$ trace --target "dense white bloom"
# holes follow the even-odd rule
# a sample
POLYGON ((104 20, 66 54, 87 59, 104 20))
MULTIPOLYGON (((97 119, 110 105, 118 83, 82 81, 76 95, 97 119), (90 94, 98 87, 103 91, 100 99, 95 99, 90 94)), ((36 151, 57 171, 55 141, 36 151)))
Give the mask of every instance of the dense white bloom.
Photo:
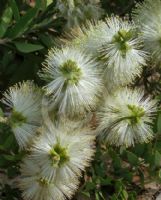
POLYGON ((133 22, 129 22, 118 17, 107 18, 105 21, 100 21, 93 23, 90 22, 85 25, 87 26, 81 27, 73 30, 70 34, 73 40, 67 40, 60 40, 69 45, 71 44, 77 46, 81 49, 84 49, 88 54, 92 54, 93 57, 97 57, 101 63, 99 68, 104 69, 104 76, 103 78, 108 89, 110 90, 114 87, 117 87, 122 85, 126 85, 132 82, 136 76, 140 75, 143 65, 146 65, 146 61, 147 56, 145 52, 141 50, 142 46, 142 42, 141 38, 137 33, 136 27, 133 22))
POLYGON ((96 57, 97 55, 98 57, 98 51, 102 43, 99 42, 99 38, 101 37, 101 33, 98 30, 102 29, 102 26, 105 24, 101 22, 103 21, 89 21, 84 24, 84 25, 71 29, 71 31, 66 33, 65 34, 62 39, 61 37, 59 42, 61 46, 61 44, 63 44, 69 46, 74 46, 84 51, 89 54, 91 54, 96 57))
POLYGON ((50 50, 45 64, 46 65, 43 69, 42 73, 39 75, 49 83, 44 87, 47 93, 51 96, 54 107, 57 107, 59 113, 67 115, 80 114, 90 110, 95 109, 102 87, 100 75, 97 68, 97 63, 90 57, 86 55, 81 51, 75 48, 70 48, 66 47, 61 50, 55 49, 50 50))
POLYGON ((81 172, 88 166, 91 160, 94 153, 94 141, 95 137, 89 129, 81 129, 64 126, 64 128, 61 124, 61 127, 53 129, 47 130, 42 128, 42 134, 35 143, 32 148, 30 158, 36 161, 41 167, 42 176, 50 180, 59 179, 60 182, 67 181, 72 178, 74 185, 74 180, 81 176, 81 172))
POLYGON ((145 0, 143 3, 137 4, 137 8, 134 11, 134 15, 133 17, 136 22, 139 25, 140 31, 142 34, 142 38, 144 42, 145 47, 145 51, 146 50, 153 54, 152 55, 155 61, 160 62, 161 60, 161 0, 154 0, 156 1, 150 0, 145 0))
POLYGON ((22 197, 26 200, 63 200, 67 198, 71 198, 78 186, 78 181, 76 180, 73 181, 71 178, 67 183, 66 180, 59 180, 59 178, 56 178, 52 181, 47 179, 42 176, 41 171, 41 167, 36 163, 28 158, 25 158, 22 165, 21 163, 21 176, 19 180, 19 186, 22 191, 22 197))
POLYGON ((133 91, 126 88, 116 92, 113 96, 106 97, 104 104, 101 109, 98 115, 100 122, 99 128, 98 129, 105 138, 108 143, 113 144, 117 146, 123 145, 128 146, 134 145, 134 142, 146 142, 153 137, 153 131, 151 126, 155 115, 156 109, 156 101, 149 98, 144 98, 144 93, 140 90, 135 90, 133 91))
POLYGON ((27 81, 27 82, 20 83, 10 88, 9 89, 9 90, 4 93, 4 99, 2 100, 5 104, 11 108, 12 108, 11 114, 9 117, 9 122, 12 128, 13 132, 20 147, 21 148, 25 148, 31 141, 37 129, 41 122, 41 94, 40 89, 37 88, 31 81, 27 81))
POLYGON ((104 78, 106 81, 108 89, 109 88, 114 85, 117 86, 126 84, 131 83, 136 76, 140 75, 142 69, 142 65, 146 65, 145 61, 146 55, 141 49, 141 42, 140 38, 136 35, 136 28, 134 23, 123 20, 118 17, 110 17, 112 18, 107 18, 105 22, 103 22, 101 29, 98 29, 99 37, 93 39, 95 44, 97 40, 97 42, 100 46, 99 50, 101 59, 105 65, 104 78))
POLYGON ((86 115, 82 114, 84 115, 79 114, 78 116, 75 116, 71 118, 67 118, 66 116, 59 115, 59 113, 53 109, 51 104, 50 101, 50 97, 46 96, 43 96, 42 101, 42 111, 43 125, 44 125, 51 128, 51 127, 55 128, 55 126, 57 127, 62 125, 65 126, 67 125, 74 128, 82 128, 87 126, 91 123, 93 116, 93 112, 86 113, 86 115))

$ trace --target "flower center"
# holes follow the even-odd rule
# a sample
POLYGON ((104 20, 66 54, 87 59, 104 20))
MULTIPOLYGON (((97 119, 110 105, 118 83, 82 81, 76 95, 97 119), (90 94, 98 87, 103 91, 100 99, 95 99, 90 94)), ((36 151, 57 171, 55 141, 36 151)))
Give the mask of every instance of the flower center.
POLYGON ((49 185, 49 180, 48 180, 45 178, 41 178, 37 180, 40 186, 45 186, 49 185))
POLYGON ((67 149, 63 147, 61 147, 59 143, 55 145, 50 151, 50 158, 52 162, 52 165, 55 167, 60 167, 68 161, 69 161, 69 157, 67 153, 67 149))
POLYGON ((122 57, 126 57, 126 53, 131 49, 130 44, 129 46, 128 42, 132 37, 132 33, 131 31, 119 30, 118 33, 113 36, 113 38, 112 42, 116 43, 118 47, 119 51, 120 50, 122 57))
POLYGON ((11 115, 9 119, 9 123, 10 123, 12 127, 19 126, 21 126, 24 122, 25 124, 27 120, 26 117, 23 116, 22 113, 18 112, 14 110, 13 110, 11 115))
POLYGON ((129 118, 129 123, 132 125, 134 125, 140 122, 140 119, 144 116, 145 112, 143 108, 133 105, 127 105, 129 110, 131 111, 131 114, 129 118))
POLYGON ((66 84, 77 84, 79 81, 82 74, 81 70, 78 66, 76 62, 69 59, 70 60, 68 60, 60 66, 60 70, 65 78, 66 80, 66 84))

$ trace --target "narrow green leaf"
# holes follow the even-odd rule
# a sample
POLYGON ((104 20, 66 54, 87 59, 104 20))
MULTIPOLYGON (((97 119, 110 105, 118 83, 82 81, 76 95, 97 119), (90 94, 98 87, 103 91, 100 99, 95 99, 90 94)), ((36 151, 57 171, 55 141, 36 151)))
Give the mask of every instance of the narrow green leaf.
POLYGON ((28 53, 40 50, 44 48, 43 46, 38 44, 34 44, 22 42, 14 42, 14 43, 16 47, 19 51, 24 53, 28 53))
POLYGON ((18 154, 12 155, 3 155, 4 158, 9 161, 17 161, 21 160, 24 156, 25 154, 23 152, 18 154))
POLYGON ((47 5, 47 0, 36 0, 36 7, 41 9, 44 10, 46 9, 47 5))
POLYGON ((10 148, 13 144, 14 140, 14 135, 12 134, 10 134, 7 138, 3 145, 4 148, 6 149, 10 148))
POLYGON ((100 196, 102 199, 102 200, 106 200, 103 195, 101 191, 99 192, 98 192, 100 196))
POLYGON ((17 4, 15 0, 9 0, 10 5, 12 9, 15 20, 18 21, 20 18, 19 10, 17 6, 17 4))
POLYGON ((52 47, 54 43, 50 35, 40 34, 39 37, 41 41, 46 47, 51 48, 52 47))
POLYGON ((4 117, 4 114, 2 109, 0 107, 0 117, 4 117))
POLYGON ((47 6, 51 4, 53 1, 54 0, 47 0, 47 6))
POLYGON ((96 200, 100 200, 99 194, 96 192, 95 195, 96 200))
POLYGON ((7 7, 4 12, 1 19, 0 24, 0 38, 3 37, 7 30, 7 28, 8 28, 12 18, 12 13, 13 15, 12 10, 10 7, 7 7))
POLYGON ((33 8, 31 9, 22 17, 20 19, 13 28, 12 28, 7 32, 5 36, 9 38, 14 39, 23 34, 27 29, 30 24, 33 20, 36 15, 37 15, 38 11, 38 9, 37 8, 33 8))
POLYGON ((127 157, 130 164, 136 166, 137 165, 139 160, 138 159, 138 158, 134 153, 127 151, 127 157))
POLYGON ((8 161, 2 156, 0 156, 0 167, 2 168, 6 168, 8 164, 8 161))
POLYGON ((158 117, 157 124, 157 129, 158 133, 161 133, 161 112, 158 117))
POLYGON ((4 158, 9 161, 15 161, 15 157, 11 155, 3 155, 4 158))
POLYGON ((158 172, 159 177, 161 180, 161 168, 158 172))
POLYGON ((85 196, 89 198, 90 198, 90 193, 85 191, 80 192, 85 196))
POLYGON ((157 151, 155 151, 155 166, 158 166, 158 168, 161 164, 161 154, 157 151))
POLYGON ((91 182, 87 182, 86 185, 86 190, 89 191, 95 189, 96 185, 95 187, 95 183, 91 182))
POLYGON ((123 199, 127 200, 128 198, 128 194, 126 190, 124 190, 122 191, 123 199))

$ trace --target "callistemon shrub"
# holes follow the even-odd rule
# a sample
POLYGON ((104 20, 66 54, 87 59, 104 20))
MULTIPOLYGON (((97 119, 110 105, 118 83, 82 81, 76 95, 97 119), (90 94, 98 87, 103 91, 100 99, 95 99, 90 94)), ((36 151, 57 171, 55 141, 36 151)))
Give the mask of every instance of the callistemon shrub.
MULTIPOLYGON (((161 163, 161 146, 160 137, 156 134, 161 128, 160 121, 156 122, 159 115, 159 105, 160 97, 154 92, 149 92, 150 79, 145 79, 144 74, 159 70, 161 59, 161 0, 147 0, 137 5, 133 12, 133 20, 112 15, 111 17, 106 16, 104 20, 89 22, 66 33, 58 40, 59 46, 49 49, 38 75, 44 85, 41 88, 35 85, 33 81, 25 81, 9 88, 3 95, 2 102, 10 111, 0 118, 1 122, 7 124, 11 129, 16 140, 23 158, 19 160, 19 171, 15 186, 21 190, 23 200, 59 200, 72 199, 80 187, 83 194, 92 199, 92 193, 96 200, 106 199, 101 189, 105 186, 114 184, 116 195, 108 199, 115 200, 133 199, 126 191, 126 185, 115 185, 124 180, 124 175, 120 174, 135 169, 135 176, 142 172, 142 168, 136 167, 136 163, 151 167, 153 163, 141 157, 144 153, 138 155, 132 154, 133 149, 140 152, 153 152, 149 157, 160 155, 158 163, 161 163), (126 171, 122 168, 120 155, 123 155, 124 165, 129 166, 128 161, 137 168, 132 167, 126 171), (103 148, 105 152, 98 158, 94 159, 95 152, 101 152, 103 148), (108 170, 115 175, 108 179, 108 170), (109 155, 114 157, 106 156, 100 161, 102 155, 109 155), (104 165, 105 171, 101 170, 104 165)), ((77 6, 86 9, 74 1, 60 1, 56 5, 65 15, 67 3, 71 3, 72 13, 77 6)), ((153 165, 153 169, 159 170, 161 164, 157 164, 158 169, 153 165)), ((129 176, 125 178, 126 182, 130 180, 129 176)), ((6 151, 0 145, 0 150, 6 151)), ((97 7, 91 8, 98 11, 97 7)), ((12 162, 12 157, 8 157, 12 162)))

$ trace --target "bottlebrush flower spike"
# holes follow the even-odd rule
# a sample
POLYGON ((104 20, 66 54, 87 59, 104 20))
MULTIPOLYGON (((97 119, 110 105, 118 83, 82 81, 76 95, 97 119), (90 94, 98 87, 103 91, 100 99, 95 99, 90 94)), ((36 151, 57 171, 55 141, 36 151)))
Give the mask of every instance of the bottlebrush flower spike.
POLYGON ((35 162, 26 157, 21 165, 21 175, 19 179, 19 187, 22 191, 22 197, 26 200, 54 200, 64 200, 67 198, 71 198, 73 194, 76 190, 78 186, 78 180, 69 179, 67 183, 65 179, 63 179, 63 180, 56 177, 53 181, 49 180, 42 175, 40 166, 35 162))
POLYGON ((41 97, 42 95, 39 88, 36 87, 31 81, 27 81, 27 82, 20 83, 10 88, 9 89, 9 90, 4 93, 4 99, 1 101, 12 109, 11 113, 9 117, 9 124, 10 124, 16 139, 20 147, 21 148, 25 148, 31 141, 36 132, 36 131, 39 126, 41 122, 41 97))
POLYGON ((75 46, 75 47, 80 49, 83 51, 96 57, 98 56, 98 50, 100 47, 100 43, 98 39, 102 35, 99 35, 99 31, 103 25, 102 21, 98 21, 94 20, 95 21, 87 21, 86 24, 80 26, 72 29, 71 28, 70 32, 65 33, 58 41, 58 46, 60 46, 63 44, 67 46, 75 46))
POLYGON ((98 115, 100 122, 98 129, 104 138, 105 137, 107 142, 114 145, 119 146, 123 145, 128 146, 134 145, 135 142, 141 142, 139 143, 148 142, 153 136, 153 131, 151 126, 157 110, 156 101, 149 98, 144 98, 144 93, 140 90, 135 90, 133 91, 126 88, 116 92, 113 96, 106 97, 104 104, 101 109, 98 115))
POLYGON ((145 60, 147 56, 145 52, 141 50, 141 46, 142 42, 136 33, 136 26, 132 21, 131 23, 118 17, 110 17, 112 18, 107 18, 105 22, 101 22, 103 23, 101 27, 98 31, 99 33, 99 37, 92 39, 96 41, 100 44, 99 53, 100 51, 100 58, 105 64, 104 77, 106 85, 109 89, 114 86, 126 85, 132 82, 136 76, 140 75, 142 70, 142 66, 146 64, 145 60))
POLYGON ((152 57, 155 62, 160 62, 161 60, 161 1, 159 0, 154 0, 156 1, 150 0, 146 0, 142 3, 138 3, 136 8, 133 12, 133 18, 134 20, 138 25, 142 36, 142 40, 144 41, 144 49, 152 54, 152 57))
POLYGON ((45 66, 40 74, 41 77, 47 81, 47 85, 44 88, 46 89, 46 93, 52 97, 53 106, 58 108, 58 113, 60 114, 73 116, 76 114, 81 114, 87 112, 85 111, 90 111, 95 108, 97 104, 98 98, 102 90, 102 86, 100 74, 97 68, 98 66, 97 62, 93 60, 90 56, 86 55, 81 51, 75 48, 66 47, 61 50, 55 49, 50 50, 48 56, 46 60, 45 66))
POLYGON ((81 172, 85 170, 85 167, 89 166, 91 160, 94 154, 94 145, 95 135, 92 134, 90 130, 86 129, 72 129, 72 126, 66 127, 68 126, 62 126, 55 129, 46 130, 48 129, 42 129, 42 133, 33 146, 31 153, 30 158, 40 165, 43 177, 53 181, 56 179, 63 183, 65 179, 68 183, 72 178, 74 184, 74 179, 79 179, 77 178, 81 176, 81 172))

